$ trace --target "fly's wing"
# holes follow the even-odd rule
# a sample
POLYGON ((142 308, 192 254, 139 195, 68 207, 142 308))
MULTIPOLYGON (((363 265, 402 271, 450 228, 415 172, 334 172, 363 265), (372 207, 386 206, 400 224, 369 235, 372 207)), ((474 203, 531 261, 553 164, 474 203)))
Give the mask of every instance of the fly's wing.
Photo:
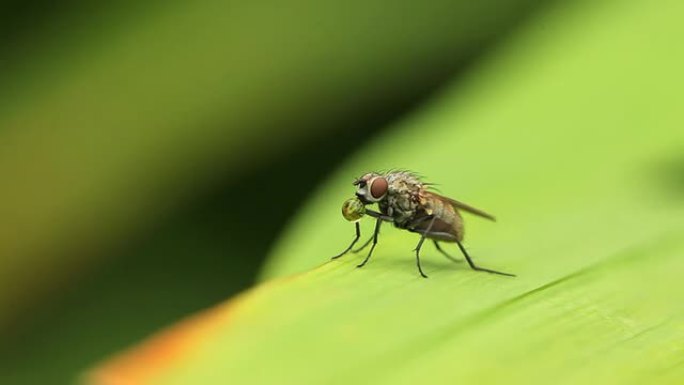
POLYGON ((431 191, 423 190, 423 194, 427 197, 440 200, 449 203, 453 208, 458 210, 462 210, 481 217, 494 221, 496 221, 494 216, 483 211, 466 204, 458 201, 451 198, 446 197, 431 191))

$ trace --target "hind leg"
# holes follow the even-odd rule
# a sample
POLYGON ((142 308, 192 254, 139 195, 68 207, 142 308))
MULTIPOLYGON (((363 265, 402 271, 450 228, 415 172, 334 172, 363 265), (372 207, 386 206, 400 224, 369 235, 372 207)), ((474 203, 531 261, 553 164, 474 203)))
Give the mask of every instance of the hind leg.
POLYGON ((447 258, 455 262, 459 263, 463 262, 459 260, 445 252, 441 247, 438 241, 437 240, 433 240, 433 242, 437 250, 447 258))
POLYGON ((498 271, 480 267, 474 264, 467 252, 459 240, 455 241, 458 245, 465 258, 469 265, 473 270, 486 272, 501 275, 515 277, 515 275, 513 274, 498 271))

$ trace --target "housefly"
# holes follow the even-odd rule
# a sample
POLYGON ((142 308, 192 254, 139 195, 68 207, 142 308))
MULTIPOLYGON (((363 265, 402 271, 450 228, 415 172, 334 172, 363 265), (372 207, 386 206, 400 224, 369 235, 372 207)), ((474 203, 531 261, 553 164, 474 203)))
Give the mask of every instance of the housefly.
POLYGON ((509 276, 516 275, 480 267, 475 264, 463 246, 464 226, 460 210, 494 221, 495 217, 483 211, 453 199, 441 195, 431 190, 429 184, 423 182, 416 174, 406 171, 392 171, 384 173, 368 173, 355 180, 353 184, 357 187, 355 197, 343 202, 342 213, 345 219, 355 223, 356 235, 350 245, 342 252, 331 259, 336 259, 350 252, 361 236, 359 221, 365 214, 376 219, 373 236, 354 252, 358 252, 371 245, 369 252, 359 267, 363 267, 369 260, 377 243, 380 227, 383 222, 391 222, 398 228, 422 235, 414 251, 418 269, 422 277, 427 278, 421 267, 420 260, 421 247, 426 239, 432 240, 437 250, 451 260, 458 261, 442 249, 440 242, 456 243, 470 267, 474 270, 509 276), (379 211, 370 210, 366 206, 377 203, 379 211))

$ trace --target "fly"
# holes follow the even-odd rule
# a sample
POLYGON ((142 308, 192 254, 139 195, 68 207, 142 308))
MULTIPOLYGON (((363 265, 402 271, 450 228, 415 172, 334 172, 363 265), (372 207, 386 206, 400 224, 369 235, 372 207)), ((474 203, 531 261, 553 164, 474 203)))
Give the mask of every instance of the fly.
POLYGON ((373 235, 360 247, 352 252, 358 252, 371 245, 369 252, 363 261, 356 267, 363 267, 369 260, 377 244, 380 227, 383 222, 391 222, 398 228, 407 230, 421 235, 419 242, 414 250, 418 269, 422 277, 427 278, 421 267, 420 260, 420 251, 425 240, 431 239, 438 251, 451 260, 459 262, 443 250, 439 242, 456 243, 467 262, 473 270, 508 276, 516 275, 480 267, 475 264, 462 244, 464 233, 463 220, 458 210, 462 210, 495 222, 495 217, 483 211, 453 199, 441 195, 429 189, 429 184, 423 183, 416 174, 405 171, 391 171, 386 173, 368 173, 355 180, 353 184, 357 186, 356 197, 344 202, 342 209, 343 218, 355 223, 356 235, 350 245, 342 252, 331 259, 336 259, 350 252, 361 236, 359 221, 366 214, 376 219, 373 235), (366 206, 377 203, 379 211, 370 210, 366 206))

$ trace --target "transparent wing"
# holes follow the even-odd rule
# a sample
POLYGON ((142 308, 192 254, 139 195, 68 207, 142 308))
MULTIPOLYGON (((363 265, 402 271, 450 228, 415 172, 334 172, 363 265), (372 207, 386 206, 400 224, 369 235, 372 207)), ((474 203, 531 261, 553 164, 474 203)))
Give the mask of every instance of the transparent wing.
POLYGON ((458 210, 462 210, 481 217, 494 221, 497 219, 494 216, 474 207, 456 200, 436 193, 431 191, 424 190, 423 192, 426 196, 430 196, 435 199, 438 199, 444 202, 448 202, 451 206, 458 210))

